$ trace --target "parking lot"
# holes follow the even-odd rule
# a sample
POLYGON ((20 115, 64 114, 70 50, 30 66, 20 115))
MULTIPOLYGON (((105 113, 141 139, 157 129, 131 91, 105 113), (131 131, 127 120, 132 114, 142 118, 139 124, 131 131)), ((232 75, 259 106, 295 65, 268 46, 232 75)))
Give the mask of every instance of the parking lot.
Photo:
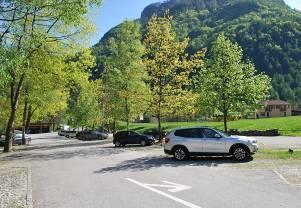
MULTIPOLYGON (((166 207, 180 208, 184 207, 197 208, 208 208, 221 207, 225 208, 246 207, 300 207, 301 203, 301 161, 292 161, 252 160, 242 163, 233 162, 232 158, 216 157, 205 157, 195 158, 182 162, 178 162, 171 158, 164 155, 161 146, 146 147, 134 146, 123 148, 114 148, 110 142, 106 141, 88 142, 84 143, 73 139, 64 139, 53 134, 39 135, 33 139, 32 145, 14 153, 4 156, 0 156, 0 164, 13 168, 26 168, 30 174, 30 187, 26 190, 31 192, 34 207, 65 208, 85 207, 118 208, 122 207, 137 208, 143 207, 147 208, 166 207)), ((285 138, 290 142, 283 144, 281 137, 274 140, 266 138, 259 138, 259 143, 266 147, 276 146, 282 148, 299 144, 299 138, 285 138)))

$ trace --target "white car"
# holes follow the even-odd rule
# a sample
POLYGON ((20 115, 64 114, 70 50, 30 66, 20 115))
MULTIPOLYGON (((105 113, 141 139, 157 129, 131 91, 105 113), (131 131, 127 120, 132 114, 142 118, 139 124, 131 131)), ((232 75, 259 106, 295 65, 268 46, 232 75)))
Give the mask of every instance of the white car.
POLYGON ((207 127, 194 127, 192 128, 186 128, 176 129, 170 132, 164 139, 164 152, 167 154, 173 155, 176 160, 184 160, 191 156, 208 156, 231 155, 237 160, 244 160, 251 155, 256 153, 258 149, 257 140, 253 138, 249 137, 241 136, 229 136, 215 129, 207 127))
POLYGON ((65 131, 65 135, 63 135, 67 138, 76 138, 76 136, 77 132, 75 131, 67 130, 69 131, 65 131))

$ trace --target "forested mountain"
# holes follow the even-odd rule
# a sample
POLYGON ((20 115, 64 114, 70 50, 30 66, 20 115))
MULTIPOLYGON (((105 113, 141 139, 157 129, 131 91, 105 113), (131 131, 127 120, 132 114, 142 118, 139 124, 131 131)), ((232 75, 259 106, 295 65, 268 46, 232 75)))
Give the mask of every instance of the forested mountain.
MULTIPOLYGON (((283 0, 171 0, 161 3, 152 4, 145 8, 139 21, 143 25, 142 29, 145 30, 146 23, 153 14, 162 15, 167 9, 172 14, 174 28, 179 38, 190 37, 190 43, 188 52, 191 53, 203 48, 210 48, 212 41, 222 32, 232 40, 238 42, 242 47, 244 51, 245 59, 249 59, 254 62, 258 71, 263 71, 273 78, 273 87, 272 98, 292 101, 297 102, 301 102, 301 12, 293 9, 286 5, 283 0)), ((109 38, 119 35, 118 30, 119 25, 107 33, 98 44, 93 47, 98 60, 98 65, 94 73, 95 78, 99 76, 103 67, 101 61, 101 56, 106 56, 105 45, 109 38)))

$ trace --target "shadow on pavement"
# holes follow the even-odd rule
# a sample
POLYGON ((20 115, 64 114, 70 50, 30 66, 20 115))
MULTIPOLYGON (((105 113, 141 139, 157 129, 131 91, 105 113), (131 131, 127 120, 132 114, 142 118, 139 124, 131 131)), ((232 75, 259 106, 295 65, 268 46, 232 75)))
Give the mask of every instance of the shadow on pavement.
POLYGON ((90 148, 76 149, 68 150, 43 152, 43 150, 38 152, 34 151, 35 152, 22 152, 22 151, 11 154, 0 158, 0 162, 3 161, 19 160, 26 161, 48 161, 55 160, 70 159, 76 157, 86 158, 91 157, 101 157, 108 156, 125 152, 125 150, 123 149, 111 148, 102 148, 98 147, 94 145, 94 146, 90 148))
MULTIPOLYGON (((194 157, 186 161, 177 161, 170 157, 158 156, 154 157, 145 157, 132 160, 125 161, 118 164, 118 165, 101 169, 97 171, 94 171, 94 173, 109 173, 123 171, 132 171, 132 172, 149 170, 151 169, 163 167, 170 167, 193 166, 199 166, 210 167, 212 168, 217 167, 222 164, 231 163, 239 163, 235 161, 230 157, 194 157)), ((252 156, 249 160, 240 163, 244 163, 249 162, 253 160, 252 156)))
POLYGON ((112 141, 108 140, 104 140, 102 141, 93 142, 89 142, 83 143, 85 142, 75 143, 69 143, 53 145, 47 144, 32 146, 27 146, 19 150, 22 152, 30 151, 35 150, 50 150, 63 148, 74 147, 84 147, 95 146, 107 144, 112 143, 112 141))
POLYGON ((40 146, 28 146, 10 154, 0 157, 0 161, 10 161, 14 160, 27 161, 48 161, 55 160, 70 159, 76 157, 86 158, 91 157, 101 157, 113 155, 123 153, 129 151, 147 151, 157 146, 148 146, 144 147, 140 146, 128 146, 124 148, 116 148, 112 145, 113 146, 101 146, 113 142, 110 140, 101 140, 103 141, 83 143, 83 142, 78 143, 50 145, 46 145, 44 144, 40 146), (78 147, 80 148, 73 148, 78 147))

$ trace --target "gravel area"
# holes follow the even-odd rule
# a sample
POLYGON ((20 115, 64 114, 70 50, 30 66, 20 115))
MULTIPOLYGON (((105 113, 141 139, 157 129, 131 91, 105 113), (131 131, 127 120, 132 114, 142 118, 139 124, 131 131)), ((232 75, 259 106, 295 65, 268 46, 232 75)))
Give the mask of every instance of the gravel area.
POLYGON ((27 184, 28 172, 26 168, 10 168, 8 169, 0 169, 0 208, 23 208, 27 207, 27 200, 26 202, 27 194, 27 188, 28 190, 27 184))

